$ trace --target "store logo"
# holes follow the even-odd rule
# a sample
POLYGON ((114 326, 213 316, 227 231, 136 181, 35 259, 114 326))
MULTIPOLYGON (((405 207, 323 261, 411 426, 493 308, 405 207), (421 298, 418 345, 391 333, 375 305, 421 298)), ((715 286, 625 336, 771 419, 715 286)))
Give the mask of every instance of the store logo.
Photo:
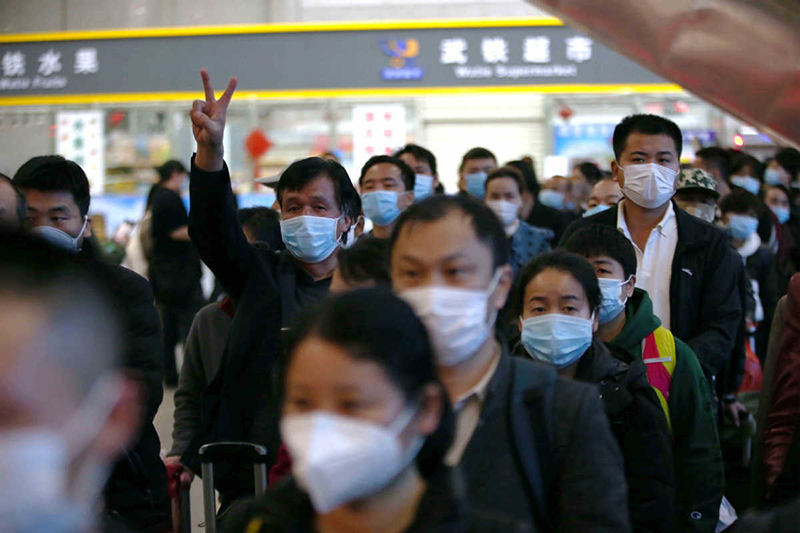
POLYGON ((419 54, 420 47, 418 39, 395 39, 389 40, 383 39, 380 42, 381 51, 389 58, 390 67, 382 68, 382 78, 385 80, 415 80, 422 79, 424 74, 424 69, 416 65, 419 54))

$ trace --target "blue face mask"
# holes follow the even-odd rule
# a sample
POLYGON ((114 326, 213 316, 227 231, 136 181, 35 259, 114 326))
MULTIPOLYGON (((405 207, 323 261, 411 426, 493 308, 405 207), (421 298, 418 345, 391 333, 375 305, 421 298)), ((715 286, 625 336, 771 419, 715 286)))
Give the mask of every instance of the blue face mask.
POLYGON ((422 174, 416 174, 414 190, 415 198, 415 202, 420 201, 432 195, 433 190, 433 176, 422 174))
POLYGON ((539 192, 538 199, 543 205, 559 210, 562 210, 564 206, 564 197, 563 193, 550 189, 543 189, 539 192))
POLYGON ((627 297, 622 299, 622 287, 631 281, 630 277, 625 281, 620 281, 612 279, 598 278, 601 294, 601 302, 598 313, 598 319, 600 324, 605 324, 613 320, 623 312, 627 301, 627 297))
POLYGON ((522 321, 521 342, 530 356, 540 361, 554 365, 559 369, 567 367, 579 360, 591 345, 593 336, 593 321, 578 317, 554 313, 531 318, 522 321))
POLYGON ((778 219, 779 223, 784 224, 788 222, 790 218, 790 212, 789 208, 783 207, 771 207, 770 208, 773 213, 778 219))
POLYGON ((739 240, 747 240, 757 229, 759 222, 757 218, 744 215, 737 215, 733 214, 728 216, 728 224, 727 228, 732 238, 739 240))
POLYGON ((485 185, 487 178, 487 173, 482 171, 466 175, 465 178, 467 192, 472 196, 483 200, 485 196, 485 185))
POLYGON ((337 227, 339 219, 311 216, 299 216, 280 222, 282 237, 288 251, 298 259, 307 263, 318 263, 328 258, 336 249, 340 245, 337 236, 337 227))
POLYGON ((587 209, 583 216, 584 218, 592 216, 605 211, 612 207, 601 203, 591 208, 587 209))
POLYGON ((362 194, 362 205, 364 213, 367 218, 371 219, 376 226, 387 226, 394 222, 402 211, 398 207, 398 199, 400 195, 396 192, 392 191, 375 191, 362 194))
POLYGON ((772 168, 766 168, 764 175, 764 181, 769 185, 778 185, 782 184, 782 179, 781 181, 782 174, 779 170, 772 168))
POLYGON ((749 176, 736 176, 731 178, 731 182, 735 185, 755 195, 759 194, 761 184, 756 178, 749 176))

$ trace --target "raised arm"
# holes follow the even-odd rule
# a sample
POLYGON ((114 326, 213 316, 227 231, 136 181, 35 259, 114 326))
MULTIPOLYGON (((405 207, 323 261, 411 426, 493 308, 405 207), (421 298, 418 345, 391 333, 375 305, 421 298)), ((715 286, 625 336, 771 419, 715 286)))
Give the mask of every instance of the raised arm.
POLYGON ((227 109, 236 86, 236 78, 231 79, 226 90, 220 98, 216 100, 207 71, 203 68, 201 75, 205 92, 205 100, 195 100, 190 114, 194 136, 197 143, 197 152, 192 161, 190 187, 191 209, 189 219, 189 234, 202 258, 232 297, 238 300, 243 290, 250 270, 252 250, 237 220, 235 199, 232 192, 228 170, 224 162, 223 136, 227 109))

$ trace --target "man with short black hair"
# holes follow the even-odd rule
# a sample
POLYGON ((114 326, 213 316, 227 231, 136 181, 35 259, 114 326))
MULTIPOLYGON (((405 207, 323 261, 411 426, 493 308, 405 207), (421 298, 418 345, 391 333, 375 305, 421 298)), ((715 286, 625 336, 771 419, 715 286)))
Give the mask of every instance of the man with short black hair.
POLYGON ((10 178, 0 172, 0 225, 15 229, 21 228, 25 220, 27 212, 27 204, 24 195, 16 186, 10 178))
POLYGON ((540 202, 538 196, 541 189, 533 165, 523 160, 509 162, 505 165, 514 168, 522 174, 524 187, 523 196, 523 206, 520 218, 532 226, 551 230, 554 234, 553 243, 559 242, 561 236, 572 220, 570 215, 549 207, 540 202))
POLYGON ((707 147, 697 151, 694 166, 699 169, 706 171, 713 176, 716 182, 718 191, 721 197, 724 197, 731 192, 730 179, 730 174, 731 166, 730 155, 725 149, 718 147, 707 147))
POLYGON ((495 317, 505 303, 513 282, 505 233, 493 211, 466 195, 432 197, 407 209, 399 219, 391 240, 391 268, 393 289, 411 305, 430 333, 438 372, 458 415, 455 441, 445 460, 448 465, 458 465, 466 480, 468 500, 475 509, 506 517, 531 529, 567 532, 588 531, 629 531, 625 481, 620 454, 594 386, 560 379, 554 370, 508 354, 507 347, 495 338, 495 317))
POLYGON ((415 174, 413 170, 399 158, 382 155, 371 157, 362 168, 359 180, 359 186, 361 190, 363 211, 365 216, 373 221, 373 229, 369 235, 379 239, 389 239, 398 216, 409 206, 414 202, 415 174))
MULTIPOLYGON (((206 426, 184 453, 183 462, 193 470, 199 467, 198 451, 201 444, 222 440, 246 441, 267 445, 269 466, 275 463, 280 442, 278 423, 281 398, 278 382, 278 361, 281 351, 282 328, 290 327, 299 313, 327 296, 341 246, 352 242, 352 229, 361 213, 360 199, 345 169, 335 161, 312 157, 293 162, 282 174, 277 187, 277 198, 281 208, 281 231, 286 250, 278 252, 260 244, 249 244, 236 219, 236 209, 222 143, 226 112, 236 86, 236 79, 231 79, 223 95, 216 100, 207 72, 203 69, 201 73, 206 99, 195 101, 190 115, 198 150, 192 161, 190 188, 192 204, 189 232, 201 255, 236 304, 236 311, 220 371, 207 392, 206 426)), ((252 488, 251 476, 229 475, 220 491, 227 501, 247 494, 252 488)))
POLYGON ((680 168, 682 134, 676 123, 655 115, 634 115, 625 118, 615 129, 613 143, 616 160, 612 164, 612 169, 625 197, 617 207, 575 222, 570 226, 563 240, 579 229, 591 224, 602 224, 616 227, 633 243, 637 259, 637 287, 646 290, 653 301, 654 311, 664 326, 689 345, 698 357, 710 382, 716 382, 717 393, 721 396, 737 391, 743 373, 743 353, 738 347, 744 331, 744 276, 742 263, 731 248, 724 234, 710 225, 698 220, 676 206, 672 201, 680 168))
POLYGON ((138 530, 159 532, 170 523, 170 508, 165 467, 160 458, 160 441, 152 422, 163 399, 161 356, 161 331, 150 284, 139 275, 123 267, 102 262, 89 243, 92 227, 88 213, 91 199, 88 179, 79 165, 60 156, 39 156, 27 161, 15 174, 14 182, 24 193, 28 203, 27 228, 52 244, 78 257, 95 277, 109 286, 121 321, 124 348, 122 366, 142 381, 147 405, 142 417, 142 429, 136 443, 116 465, 105 491, 106 506, 138 530))
POLYGON ((401 159, 416 173, 414 190, 416 203, 434 194, 440 194, 443 192, 438 177, 436 159, 433 153, 424 147, 414 144, 409 144, 394 153, 394 157, 401 159))
POLYGON ((459 194, 465 195, 469 195, 482 201, 485 196, 485 184, 488 174, 498 168, 497 160, 494 154, 486 148, 476 147, 466 152, 462 159, 459 169, 459 183, 458 181, 459 194))

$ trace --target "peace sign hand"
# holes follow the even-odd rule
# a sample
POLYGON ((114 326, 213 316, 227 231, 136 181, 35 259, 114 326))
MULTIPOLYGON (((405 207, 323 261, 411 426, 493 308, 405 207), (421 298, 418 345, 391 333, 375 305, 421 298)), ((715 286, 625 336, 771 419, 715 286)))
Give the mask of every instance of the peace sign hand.
POLYGON ((208 171, 222 170, 224 153, 223 144, 223 134, 225 125, 226 113, 237 84, 237 78, 232 78, 222 96, 217 100, 210 82, 208 73, 206 69, 200 69, 205 93, 205 100, 194 100, 190 115, 193 133, 197 144, 197 154, 195 162, 201 169, 208 171))

